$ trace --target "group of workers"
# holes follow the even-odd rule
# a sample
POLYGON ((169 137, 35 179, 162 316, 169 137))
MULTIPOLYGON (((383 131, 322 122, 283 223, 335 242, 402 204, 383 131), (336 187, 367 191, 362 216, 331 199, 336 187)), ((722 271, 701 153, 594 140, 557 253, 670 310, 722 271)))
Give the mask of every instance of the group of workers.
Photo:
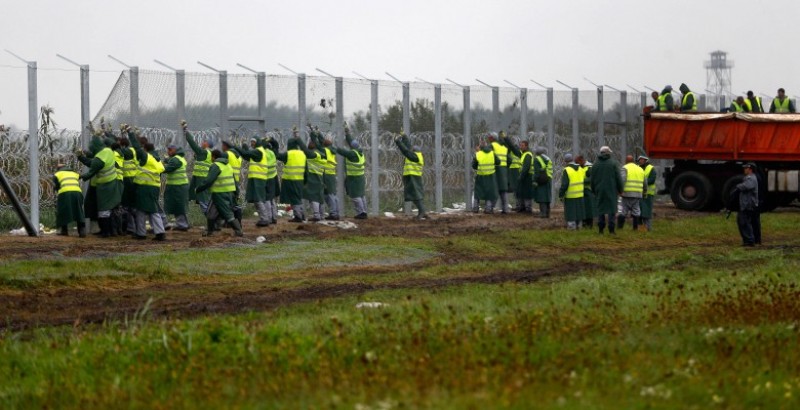
MULTIPOLYGON (((696 96, 684 82, 679 87, 681 94, 681 101, 680 105, 675 105, 672 95, 673 89, 671 85, 666 85, 660 94, 655 90, 651 93, 656 111, 663 112, 671 112, 675 111, 684 112, 697 112, 698 108, 696 96)), ((760 97, 754 95, 753 91, 748 91, 746 97, 738 96, 725 111, 732 112, 765 113, 760 97)), ((771 113, 795 113, 796 109, 792 101, 787 97, 783 88, 777 89, 777 96, 773 99, 768 112, 771 113)))
MULTIPOLYGON (((249 162, 245 200, 254 205, 259 218, 255 225, 261 228, 277 222, 278 212, 276 198, 290 205, 293 213, 292 222, 340 220, 340 210, 337 194, 337 154, 345 159, 345 189, 356 210, 355 219, 366 219, 364 154, 345 126, 346 147, 335 147, 330 137, 324 137, 318 128, 309 127, 310 141, 303 143, 296 128, 287 145, 287 151, 280 152, 278 142, 273 138, 254 138, 239 148, 224 140, 218 150, 212 141, 206 140, 198 144, 184 120, 181 125, 187 142, 194 154, 194 168, 190 179, 187 169, 188 164, 183 149, 174 145, 167 146, 167 158, 161 159, 152 143, 127 124, 121 125, 119 138, 103 126, 101 131, 94 133, 88 151, 76 151, 77 159, 89 169, 80 174, 65 164, 59 164, 53 178, 57 194, 57 225, 60 235, 68 235, 68 224, 76 221, 80 238, 86 236, 85 217, 97 222, 102 237, 130 234, 136 239, 146 239, 148 221, 155 240, 166 240, 165 231, 171 228, 167 223, 167 214, 175 217, 174 230, 185 231, 189 229, 188 203, 195 200, 205 216, 207 225, 204 235, 211 235, 225 225, 233 229, 235 235, 242 236, 242 205, 238 203, 240 177, 243 161, 249 162), (80 180, 89 180, 89 185, 84 198, 80 180), (163 202, 161 206, 162 175, 166 176, 163 202), (310 204, 311 218, 306 217, 304 200, 310 204), (278 162, 283 163, 283 174, 278 181, 278 162), (323 215, 323 203, 328 206, 328 216, 323 215)), ((419 153, 420 180, 422 159, 419 153)))

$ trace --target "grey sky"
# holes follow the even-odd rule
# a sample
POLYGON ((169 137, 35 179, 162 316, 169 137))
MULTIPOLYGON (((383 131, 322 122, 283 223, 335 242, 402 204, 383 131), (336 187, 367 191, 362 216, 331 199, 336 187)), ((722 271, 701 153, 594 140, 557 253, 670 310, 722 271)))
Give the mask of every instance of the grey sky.
MULTIPOLYGON (((702 64, 712 50, 723 49, 736 64, 733 73, 733 93, 749 89, 773 95, 778 87, 785 87, 788 95, 800 95, 800 56, 788 47, 800 9, 800 1, 678 0, 663 2, 635 0, 607 1, 590 0, 570 1, 458 1, 414 0, 384 2, 375 0, 303 1, 206 0, 118 2, 114 1, 0 0, 3 21, 0 25, 0 46, 39 63, 39 105, 51 104, 62 127, 77 128, 80 122, 78 72, 45 69, 75 69, 55 56, 56 52, 91 66, 91 114, 99 109, 123 67, 105 57, 108 53, 144 69, 159 69, 153 58, 188 71, 208 71, 196 64, 197 59, 230 72, 245 72, 234 65, 238 62, 271 74, 286 74, 278 62, 312 75, 316 66, 337 75, 350 76, 353 70, 385 80, 385 70, 408 81, 418 76, 437 83, 448 77, 462 83, 475 84, 474 78, 502 86, 504 79, 534 87, 529 79, 556 86, 556 78, 585 90, 593 88, 583 77, 622 89, 627 83, 641 89, 645 84, 655 88, 683 83, 702 93, 707 78, 702 64)), ((0 54, 0 123, 27 126, 26 72, 19 61, 4 52, 0 54)))

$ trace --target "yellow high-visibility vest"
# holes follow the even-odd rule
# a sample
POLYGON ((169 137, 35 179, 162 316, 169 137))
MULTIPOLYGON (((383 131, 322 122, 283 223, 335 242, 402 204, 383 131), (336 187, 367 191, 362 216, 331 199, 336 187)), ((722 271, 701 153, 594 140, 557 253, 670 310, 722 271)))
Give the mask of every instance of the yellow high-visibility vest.
POLYGON ((353 152, 357 155, 358 161, 354 162, 348 159, 346 161, 346 175, 355 177, 358 176, 363 176, 365 173, 365 159, 364 155, 359 152, 354 150, 353 152))
POLYGON ((308 172, 311 174, 319 175, 323 175, 325 171, 326 159, 323 159, 319 153, 317 153, 316 157, 307 160, 308 172))
MULTIPOLYGON (((647 165, 644 169, 644 181, 646 182, 654 168, 651 164, 647 164, 647 165)), ((654 196, 656 193, 656 184, 654 183, 652 184, 648 184, 647 195, 650 196, 654 196)))
POLYGON ((423 174, 424 160, 421 152, 416 152, 419 162, 415 162, 411 161, 407 158, 405 159, 403 172, 403 176, 422 176, 423 174))
POLYGON ((336 176, 336 171, 337 161, 335 153, 331 150, 325 146, 326 160, 324 170, 324 175, 331 175, 336 176))
POLYGON ((521 160, 521 158, 516 156, 513 151, 509 150, 508 155, 511 159, 509 167, 511 169, 520 169, 522 165, 521 160))
MULTIPOLYGON (((526 157, 531 157, 532 160, 533 156, 531 152, 527 151, 526 151, 524 152, 523 152, 521 157, 520 160, 521 164, 523 164, 525 160, 526 157)), ((534 168, 531 160, 531 164, 529 167, 528 174, 530 175, 534 175, 534 168)))
POLYGON ((219 162, 215 162, 220 171, 220 173, 215 180, 210 189, 211 193, 215 193, 236 192, 236 184, 232 167, 227 164, 219 162))
POLYGON ((537 155, 536 158, 542 168, 545 169, 548 178, 552 178, 553 170, 552 161, 547 156, 543 155, 537 155))
POLYGON ((260 161, 250 161, 248 175, 249 178, 254 179, 266 180, 268 172, 267 171, 267 154, 264 148, 259 146, 255 149, 262 153, 262 157, 260 161))
POLYGON ((115 159, 116 180, 121 181, 124 179, 124 173, 123 169, 124 165, 124 159, 122 155, 117 151, 113 151, 115 159))
POLYGON ((672 95, 669 93, 665 93, 658 96, 658 111, 668 111, 668 106, 667 108, 666 100, 667 96, 672 95))
POLYGON ((478 163, 477 172, 477 176, 484 176, 491 175, 495 174, 495 156, 493 151, 485 152, 481 150, 476 153, 476 158, 478 163))
POLYGON ((787 96, 781 103, 781 99, 776 98, 772 101, 775 106, 775 113, 789 113, 790 111, 789 106, 790 100, 787 96))
POLYGON ((305 154, 302 150, 297 149, 287 150, 287 160, 283 168, 283 179, 288 180, 303 181, 307 160, 305 154))
POLYGON ((179 168, 167 174, 166 185, 184 185, 189 183, 188 177, 186 172, 186 168, 187 162, 183 156, 177 155, 172 158, 177 158, 181 164, 179 168))
POLYGON ((62 171, 58 171, 54 174, 59 183, 59 189, 57 193, 60 194, 68 192, 82 192, 80 186, 80 182, 79 180, 80 176, 77 172, 64 170, 62 171))
POLYGON ((584 186, 585 172, 579 169, 577 170, 570 166, 564 167, 568 177, 569 184, 564 198, 571 199, 583 198, 584 190, 584 186))
POLYGON ((269 149, 264 149, 267 158, 266 162, 267 172, 267 179, 277 178, 277 160, 274 152, 269 149))
POLYGON ((133 178, 137 175, 138 171, 138 161, 135 149, 131 147, 126 147, 131 151, 132 155, 132 159, 125 159, 123 162, 123 178, 133 178))
POLYGON ((697 111, 697 99, 693 92, 690 91, 683 95, 682 101, 682 105, 685 105, 690 94, 693 98, 693 104, 691 108, 690 107, 690 111, 695 112, 697 111))
POLYGON ((236 155, 236 153, 231 150, 228 150, 227 153, 228 160, 228 164, 232 170, 235 182, 239 182, 240 178, 240 174, 242 161, 242 158, 236 155))
POLYGON ((492 142, 492 148, 494 153, 500 160, 500 167, 506 167, 508 164, 508 148, 503 145, 496 142, 492 142))
POLYGON ((212 163, 211 151, 206 148, 206 157, 203 161, 199 161, 195 158, 194 168, 193 172, 193 176, 196 177, 204 178, 208 175, 208 171, 213 162, 212 163))
POLYGON ((635 163, 629 163, 622 167, 626 170, 626 178, 625 185, 622 192, 638 193, 642 193, 643 191, 645 174, 643 169, 635 163))
POLYGON ((157 161, 153 155, 146 153, 147 157, 145 165, 138 167, 138 173, 134 180, 134 184, 157 187, 161 188, 161 181, 160 176, 164 171, 165 167, 161 162, 157 161))
POLYGON ((97 153, 94 157, 103 161, 104 165, 103 167, 93 178, 95 186, 105 184, 115 180, 117 176, 116 167, 116 162, 113 151, 107 147, 97 153))

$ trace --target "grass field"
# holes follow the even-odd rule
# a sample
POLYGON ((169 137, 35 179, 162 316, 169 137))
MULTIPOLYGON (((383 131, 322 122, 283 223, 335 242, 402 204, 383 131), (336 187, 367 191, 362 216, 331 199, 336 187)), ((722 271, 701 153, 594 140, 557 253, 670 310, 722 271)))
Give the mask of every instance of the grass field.
POLYGON ((217 242, 176 243, 125 247, 125 243, 80 245, 49 238, 46 249, 33 241, 14 245, 4 236, 0 270, 0 402, 1 408, 142 408, 345 408, 368 409, 421 408, 797 408, 800 404, 800 238, 797 234, 800 212, 765 214, 763 247, 742 249, 733 219, 674 212, 658 220, 652 233, 621 231, 617 237, 601 236, 594 231, 568 232, 557 228, 557 221, 543 222, 525 216, 433 219, 428 227, 403 220, 368 220, 356 231, 276 231, 266 244, 224 237, 217 242))

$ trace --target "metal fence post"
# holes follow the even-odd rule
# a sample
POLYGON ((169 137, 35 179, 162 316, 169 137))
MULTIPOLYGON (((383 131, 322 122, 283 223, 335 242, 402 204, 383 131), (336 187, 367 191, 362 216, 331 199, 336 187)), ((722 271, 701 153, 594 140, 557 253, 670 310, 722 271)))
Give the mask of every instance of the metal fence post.
POLYGON ((87 126, 91 120, 90 113, 90 80, 89 78, 90 74, 89 65, 81 65, 80 68, 81 92, 81 147, 88 147, 91 136, 87 126))
POLYGON ((407 135, 411 136, 410 110, 410 83, 404 81, 402 84, 403 112, 403 122, 402 126, 403 128, 403 132, 407 135))
POLYGON ((719 111, 724 110, 722 109, 726 108, 726 99, 725 95, 720 95, 719 98, 719 111))
POLYGON ((628 125, 627 91, 621 91, 620 94, 621 120, 622 124, 621 139, 621 148, 623 152, 627 152, 628 125))
POLYGON ((499 87, 492 87, 492 110, 493 114, 492 123, 492 131, 499 132, 501 123, 500 119, 499 96, 499 87))
MULTIPOLYGON (((298 121, 298 130, 303 130, 306 124, 306 75, 302 73, 297 74, 298 84, 298 110, 299 114, 298 121)), ((303 131, 300 131, 301 136, 303 131)))
MULTIPOLYGON (((639 115, 639 137, 642 141, 641 145, 643 146, 644 136, 644 117, 643 115, 639 115)), ((648 97, 646 92, 641 92, 640 94, 640 98, 642 110, 643 110, 647 103, 647 99, 648 97)))
POLYGON ((521 109, 520 118, 520 124, 519 137, 520 141, 529 139, 527 137, 528 124, 527 123, 527 113, 528 109, 527 104, 527 88, 522 88, 519 90, 520 94, 520 105, 521 109))
POLYGON ((130 123, 134 125, 138 126, 139 116, 139 70, 137 66, 133 66, 129 68, 130 74, 130 123))
MULTIPOLYGON (((341 146, 345 146, 349 149, 346 143, 343 131, 343 127, 344 119, 343 115, 344 109, 343 105, 344 101, 343 90, 343 77, 335 77, 335 127, 335 141, 341 146)), ((337 193, 340 209, 341 217, 344 217, 346 167, 344 158, 337 163, 337 193)))
POLYGON ((371 173, 371 213, 376 216, 379 212, 379 187, 380 183, 379 156, 379 133, 378 86, 378 80, 371 80, 371 144, 371 159, 370 163, 371 173))
POLYGON ((176 82, 176 108, 177 120, 175 124, 177 125, 175 139, 174 143, 179 146, 183 147, 184 149, 188 149, 188 143, 184 137, 183 139, 183 132, 179 125, 182 121, 186 120, 185 97, 185 70, 175 70, 176 82))
POLYGON ((554 89, 550 86, 547 90, 547 111, 548 115, 547 140, 547 154, 554 157, 555 147, 555 128, 554 101, 554 89))
POLYGON ((220 116, 220 125, 219 142, 228 138, 229 123, 228 122, 228 94, 227 71, 219 71, 219 94, 220 116))
POLYGON ((462 88, 463 92, 463 130, 465 161, 464 160, 465 182, 465 203, 467 211, 471 210, 472 204, 472 193, 473 187, 471 162, 473 154, 471 128, 471 113, 470 88, 467 86, 462 88))
POLYGON ((434 145, 435 151, 435 204, 436 212, 441 212, 443 205, 443 163, 442 140, 442 121, 441 84, 434 85, 434 105, 435 113, 434 135, 435 141, 434 145))
MULTIPOLYGON (((605 129, 604 115, 603 86, 597 86, 597 133, 598 143, 600 147, 605 145, 604 127, 605 129)), ((576 151, 576 156, 578 151, 576 151)))
POLYGON ((267 134, 266 125, 266 76, 265 72, 258 72, 257 74, 258 112, 259 124, 261 128, 259 134, 262 138, 266 138, 267 134))
POLYGON ((578 88, 572 88, 572 138, 573 142, 572 147, 572 152, 574 156, 579 152, 580 148, 580 143, 579 138, 580 134, 579 129, 579 92, 578 88))
POLYGON ((702 94, 698 96, 698 110, 701 111, 706 111, 706 103, 707 105, 706 99, 706 95, 704 94, 702 94))
POLYGON ((30 221, 38 237, 39 231, 40 214, 39 203, 40 188, 39 181, 39 151, 38 118, 38 95, 37 72, 37 63, 33 61, 28 62, 28 99, 29 121, 29 154, 30 200, 30 221))

